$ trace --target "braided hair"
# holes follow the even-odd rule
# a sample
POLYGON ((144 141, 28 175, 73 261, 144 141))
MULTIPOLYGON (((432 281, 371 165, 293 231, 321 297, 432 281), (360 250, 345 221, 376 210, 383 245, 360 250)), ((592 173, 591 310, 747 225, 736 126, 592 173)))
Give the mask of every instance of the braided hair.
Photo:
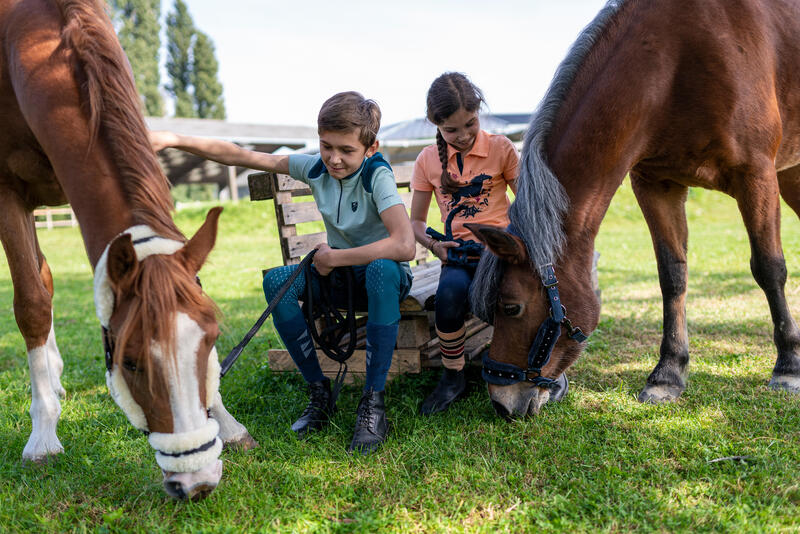
POLYGON ((427 119, 437 127, 436 139, 439 158, 442 165, 442 173, 441 177, 442 189, 445 193, 452 194, 458 190, 458 182, 451 177, 447 169, 447 144, 438 127, 448 118, 461 108, 470 113, 478 111, 485 100, 480 89, 471 82, 464 74, 456 72, 446 72, 434 80, 429 89, 427 96, 427 119))

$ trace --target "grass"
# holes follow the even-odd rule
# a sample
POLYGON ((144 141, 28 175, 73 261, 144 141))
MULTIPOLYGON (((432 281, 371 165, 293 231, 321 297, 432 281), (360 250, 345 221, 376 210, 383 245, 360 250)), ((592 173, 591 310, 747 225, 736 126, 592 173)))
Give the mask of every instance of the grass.
MULTIPOLYGON (((386 389, 392 432, 382 451, 368 458, 353 458, 344 453, 351 435, 358 389, 350 386, 343 393, 330 429, 299 443, 288 428, 306 401, 299 376, 273 374, 264 366, 264 352, 279 343, 269 321, 221 385, 228 408, 261 444, 248 453, 224 452, 224 479, 210 498, 198 503, 175 502, 164 495, 151 449, 112 402, 105 388, 99 327, 93 311, 91 271, 77 230, 63 229, 39 232, 56 280, 55 324, 66 367, 62 380, 68 392, 58 431, 66 453, 46 466, 23 466, 20 455, 30 431, 30 390, 24 346, 13 319, 11 285, 7 267, 0 267, 0 527, 6 531, 289 532, 559 532, 564 531, 599 532, 793 532, 800 529, 798 466, 800 459, 800 399, 766 388, 775 357, 767 302, 749 273, 749 245, 734 201, 720 194, 693 189, 687 208, 690 219, 690 285, 687 303, 692 357, 689 387, 677 403, 661 406, 640 405, 635 398, 657 360, 661 323, 661 299, 649 234, 626 182, 614 199, 598 236, 603 307, 600 323, 582 357, 569 372, 571 391, 562 404, 546 407, 538 417, 506 424, 494 415, 483 384, 473 379, 469 396, 442 416, 424 418, 416 414, 418 404, 437 379, 437 373, 399 377, 386 389), (712 460, 736 456, 744 460, 712 460)), ((217 247, 201 272, 203 286, 219 305, 224 317, 218 348, 223 357, 264 309, 259 271, 281 261, 272 205, 244 202, 223 212, 217 247)), ((787 296, 791 308, 800 314, 800 222, 784 205, 782 235, 789 274, 787 296)), ((175 218, 187 235, 201 225, 207 206, 183 209, 175 218)))

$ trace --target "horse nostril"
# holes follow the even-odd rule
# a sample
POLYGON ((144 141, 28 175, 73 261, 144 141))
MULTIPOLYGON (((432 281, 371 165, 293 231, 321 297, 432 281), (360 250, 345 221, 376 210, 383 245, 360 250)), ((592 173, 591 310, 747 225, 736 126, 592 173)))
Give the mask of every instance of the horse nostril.
POLYGON ((498 402, 493 399, 491 402, 497 414, 501 417, 507 421, 511 421, 511 415, 505 406, 498 402))
POLYGON ((177 499, 184 500, 188 497, 184 490, 182 482, 176 481, 165 481, 164 484, 165 491, 172 497, 177 499))

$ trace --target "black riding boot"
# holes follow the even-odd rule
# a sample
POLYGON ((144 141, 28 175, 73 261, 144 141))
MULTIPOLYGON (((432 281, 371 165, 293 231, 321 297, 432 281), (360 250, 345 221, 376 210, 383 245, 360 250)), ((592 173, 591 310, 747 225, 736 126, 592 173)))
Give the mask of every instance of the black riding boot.
POLYGON ((466 388, 466 383, 465 372, 463 368, 457 371, 452 369, 444 368, 439 382, 433 391, 423 402, 420 407, 420 413, 423 415, 429 415, 444 411, 463 394, 466 388))
POLYGON ((321 430, 324 426, 328 424, 330 416, 335 409, 331 402, 331 387, 329 378, 323 379, 325 380, 308 383, 309 398, 309 402, 299 419, 293 423, 292 428, 300 438, 304 437, 307 433, 321 430))
POLYGON ((374 451, 385 441, 388 430, 388 424, 386 416, 383 391, 376 392, 370 388, 362 394, 357 410, 357 417, 353 439, 347 450, 351 452, 356 451, 366 455, 374 451))

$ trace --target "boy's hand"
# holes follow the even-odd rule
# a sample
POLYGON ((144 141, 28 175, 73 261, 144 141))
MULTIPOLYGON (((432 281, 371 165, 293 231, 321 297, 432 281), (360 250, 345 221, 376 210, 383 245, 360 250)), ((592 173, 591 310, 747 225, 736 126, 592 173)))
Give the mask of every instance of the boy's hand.
POLYGON ((317 251, 314 256, 312 264, 313 263, 320 275, 326 276, 337 266, 333 264, 335 251, 325 243, 321 243, 315 247, 317 251))
POLYGON ((168 131, 149 131, 149 141, 155 153, 168 147, 175 146, 179 143, 179 138, 175 133, 168 131))

